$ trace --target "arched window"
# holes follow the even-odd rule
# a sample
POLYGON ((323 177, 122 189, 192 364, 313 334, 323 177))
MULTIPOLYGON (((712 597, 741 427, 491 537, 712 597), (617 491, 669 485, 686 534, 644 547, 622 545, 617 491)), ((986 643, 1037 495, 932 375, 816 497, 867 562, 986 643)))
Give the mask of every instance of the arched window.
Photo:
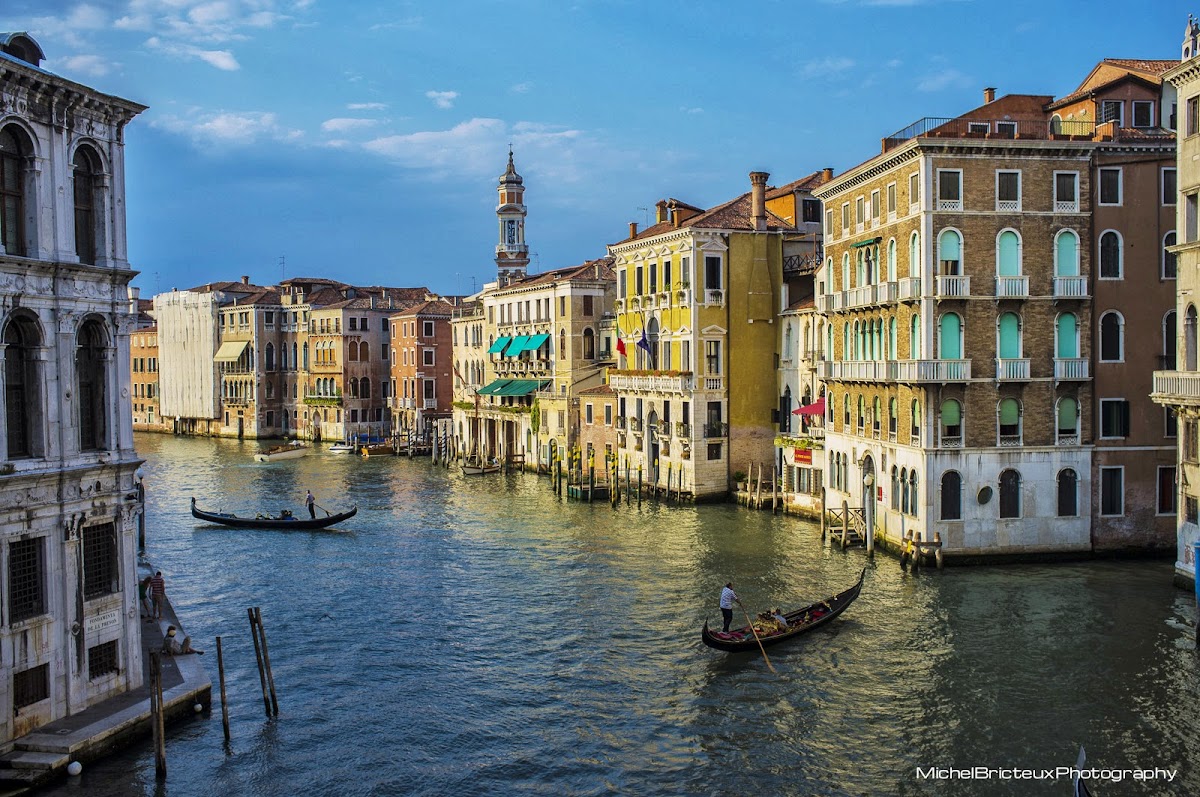
POLYGON ((897 328, 897 322, 894 316, 889 319, 888 326, 888 338, 887 359, 893 360, 897 360, 897 345, 898 341, 897 328))
POLYGON ((893 465, 891 471, 891 509, 898 512, 900 508, 900 498, 901 488, 899 478, 899 471, 897 467, 893 465))
POLYGON ((106 440, 106 334, 102 323, 96 320, 88 320, 80 328, 76 353, 76 372, 78 384, 77 394, 79 410, 79 445, 81 451, 104 450, 108 448, 106 440))
POLYGON ((308 371, 309 367, 309 345, 307 341, 303 345, 303 369, 308 371))
POLYGON ((358 361, 359 357, 358 350, 358 344, 353 341, 348 342, 347 355, 347 361, 358 361))
POLYGON ((1077 317, 1072 313, 1067 312, 1059 315, 1056 319, 1056 337, 1055 356, 1062 359, 1074 359, 1079 358, 1079 339, 1077 317))
POLYGON ((919 400, 914 399, 911 403, 910 411, 911 419, 911 427, 910 432, 913 443, 919 441, 920 437, 920 430, 922 419, 919 400))
POLYGON ((957 471, 947 471, 942 474, 941 483, 941 520, 962 520, 962 477, 957 471))
POLYGON ((866 262, 866 254, 865 247, 860 247, 856 252, 855 287, 863 287, 868 281, 868 266, 866 262))
POLYGON ((1017 234, 1011 230, 1005 230, 998 235, 997 242, 997 275, 1001 277, 1010 276, 1017 276, 1021 274, 1020 240, 1017 234))
POLYGON ((370 347, 368 342, 364 341, 359 344, 359 350, 358 352, 360 361, 368 361, 370 356, 370 347))
POLYGON ((1103 362, 1123 362, 1123 319, 1121 315, 1113 310, 1102 315, 1100 321, 1100 355, 1099 359, 1103 362))
POLYGON ((919 505, 918 476, 917 471, 914 469, 909 472, 909 513, 914 516, 919 516, 919 505))
MULTIPOLYGON (((566 359, 566 341, 565 330, 560 329, 558 337, 558 357, 560 361, 566 359)), ((640 347, 635 345, 634 347, 637 351, 637 358, 640 366, 640 362, 643 355, 643 351, 640 347)))
POLYGON ((1176 279, 1177 273, 1177 259, 1175 253, 1168 250, 1168 247, 1172 247, 1176 245, 1177 237, 1175 231, 1170 231, 1164 237, 1163 242, 1162 265, 1162 279, 1176 279))
POLYGON ((96 264, 96 225, 95 200, 97 184, 97 177, 100 171, 99 162, 94 152, 88 147, 81 147, 76 151, 73 161, 73 180, 75 251, 81 263, 96 264))
POLYGON ((940 320, 939 358, 946 360, 957 360, 963 358, 962 335, 962 322, 960 316, 954 313, 946 313, 940 320))
POLYGON ((270 371, 276 370, 275 369, 274 347, 272 343, 268 342, 265 348, 265 370, 270 371))
POLYGON ((1109 230, 1100 235, 1099 246, 1100 268, 1100 279, 1122 279, 1122 244, 1120 236, 1116 231, 1109 230))
POLYGON ((41 455, 43 450, 43 411, 39 388, 40 384, 37 351, 41 343, 40 329, 32 317, 17 315, 10 319, 3 332, 4 384, 5 413, 7 445, 7 460, 41 455))
POLYGON ((359 398, 359 383, 357 378, 350 378, 347 383, 347 387, 350 398, 359 398))
POLYGON ((920 354, 921 349, 920 342, 920 316, 915 314, 911 316, 910 325, 910 344, 909 357, 914 360, 921 359, 920 354))
POLYGON ((889 399, 889 434, 892 440, 896 440, 898 423, 898 403, 896 398, 893 397, 889 399))
POLYGON ((849 290, 850 286, 850 256, 849 252, 843 252, 841 286, 841 291, 849 290))
POLYGON ((1057 517, 1076 517, 1078 513, 1078 478, 1076 472, 1068 467, 1057 474, 1057 517))
POLYGON ((860 322, 855 319, 853 326, 854 352, 853 360, 861 361, 863 358, 863 339, 860 322))
POLYGON ((287 371, 289 367, 288 349, 285 343, 280 348, 280 358, 281 362, 280 365, 281 370, 287 371))
POLYGON ((1021 441, 1021 410, 1019 402, 1013 398, 1005 398, 1000 400, 997 406, 999 445, 1019 445, 1021 441))
POLYGON ((23 145, 23 137, 12 127, 0 129, 0 242, 8 255, 25 256, 24 216, 26 203, 24 164, 30 153, 23 145))
POLYGON ((844 395, 843 406, 844 404, 843 424, 844 430, 849 431, 851 427, 851 397, 849 393, 844 395))
POLYGON ((1078 401, 1072 397, 1064 397, 1059 399, 1056 414, 1056 442, 1061 445, 1077 445, 1079 438, 1079 422, 1078 401))
POLYGON ((1011 469, 1007 469, 1000 474, 999 491, 999 516, 1003 519, 1021 517, 1021 478, 1018 471, 1011 469))
POLYGON ((793 355, 792 348, 793 328, 790 321, 786 323, 784 331, 783 358, 785 360, 791 359, 793 355))
POLYGON ((1013 313, 1002 313, 998 319, 998 355, 1000 359, 1020 359, 1022 350, 1021 327, 1019 317, 1013 313))
POLYGON ((845 361, 852 359, 852 352, 853 342, 851 337, 850 326, 849 322, 844 322, 843 328, 842 351, 842 359, 845 361))
POLYGON ((904 514, 909 514, 909 492, 907 488, 908 482, 908 472, 906 468, 901 468, 899 480, 899 484, 901 496, 900 499, 900 511, 904 514))
MULTIPOLYGON (((595 358, 595 333, 589 328, 584 330, 583 335, 583 357, 590 360, 595 358)), ((669 368, 669 363, 664 364, 669 368)))
POLYGON ((1197 312, 1194 305, 1189 304, 1185 313, 1185 320, 1183 337, 1185 360, 1185 369, 1194 372, 1197 368, 1197 312))
POLYGON ((834 262, 832 257, 828 257, 826 260, 825 269, 825 283, 826 295, 834 293, 834 262))
POLYGON ((887 246, 887 281, 894 282, 897 280, 897 247, 895 239, 890 239, 887 246))
POLYGON ((1175 370, 1177 361, 1176 348, 1177 325, 1176 320, 1176 313, 1173 309, 1164 315, 1162 339, 1164 370, 1175 370))
POLYGON ((371 399, 371 383, 369 378, 365 377, 360 379, 359 386, 359 390, 360 398, 367 399, 371 399))
MULTIPOLYGON (((298 351, 297 344, 293 341, 292 348, 292 363, 293 369, 299 369, 300 362, 297 355, 298 351)), ((308 363, 305 363, 306 368, 308 363)))
POLYGON ((857 400, 857 414, 856 418, 857 422, 857 428, 858 434, 862 435, 865 430, 865 397, 860 393, 857 400))
POLYGON ((910 237, 909 246, 909 276, 913 278, 920 277, 921 273, 920 248, 920 241, 919 234, 914 231, 910 237))
POLYGON ((961 238, 958 232, 954 230, 948 229, 941 232, 938 239, 938 255, 940 274, 944 276, 951 276, 963 274, 961 259, 962 251, 961 238))
POLYGON ((872 414, 872 421, 873 433, 876 438, 880 436, 883 417, 881 397, 877 396, 873 399, 872 414))
POLYGON ((1055 277, 1070 277, 1079 275, 1078 237, 1074 231, 1065 229, 1059 231, 1055 238, 1055 277))
POLYGON ((941 439, 940 446, 962 446, 962 412, 961 405, 956 399, 947 399, 940 405, 939 422, 941 439))

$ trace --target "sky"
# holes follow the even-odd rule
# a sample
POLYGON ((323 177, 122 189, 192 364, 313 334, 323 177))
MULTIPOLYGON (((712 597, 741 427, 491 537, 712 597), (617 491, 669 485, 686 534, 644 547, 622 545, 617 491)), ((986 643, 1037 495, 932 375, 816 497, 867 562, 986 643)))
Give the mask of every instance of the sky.
POLYGON ((829 166, 839 173, 877 154, 881 138, 925 116, 952 117, 981 105, 985 86, 998 93, 1069 94, 1101 58, 1178 58, 1188 14, 1200 8, 1178 0, 1132 3, 1109 0, 760 0, 754 1, 541 0, 409 2, 390 0, 2 0, 0 30, 30 32, 46 54, 44 69, 149 107, 126 128, 128 256, 143 296, 246 276, 260 285, 300 276, 333 278, 356 285, 423 286, 444 294, 470 294, 495 277, 497 183, 511 145, 524 185, 531 273, 584 263, 628 235, 628 222, 653 223, 654 202, 669 196, 706 209, 749 191, 749 171, 767 171, 776 186, 829 166))

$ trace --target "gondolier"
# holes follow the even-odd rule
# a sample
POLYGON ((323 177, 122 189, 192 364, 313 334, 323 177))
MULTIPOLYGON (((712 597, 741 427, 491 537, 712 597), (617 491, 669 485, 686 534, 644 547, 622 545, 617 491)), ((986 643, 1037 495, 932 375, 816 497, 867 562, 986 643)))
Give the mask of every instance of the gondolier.
POLYGON ((316 519, 315 506, 315 499, 310 490, 306 492, 305 503, 312 519, 316 519))
POLYGON ((720 607, 723 617, 723 630, 728 633, 733 616, 732 607, 735 602, 740 606, 741 602, 733 589, 733 582, 727 582, 721 593, 720 602, 720 607))

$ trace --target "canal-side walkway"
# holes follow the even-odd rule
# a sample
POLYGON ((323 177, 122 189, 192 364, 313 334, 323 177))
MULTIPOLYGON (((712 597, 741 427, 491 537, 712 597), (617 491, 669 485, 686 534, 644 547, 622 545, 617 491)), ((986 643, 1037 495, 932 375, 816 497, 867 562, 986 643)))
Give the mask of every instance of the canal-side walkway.
MULTIPOLYGON (((118 748, 152 734, 149 678, 151 653, 161 649, 168 625, 175 625, 181 638, 186 633, 168 600, 164 606, 164 619, 152 622, 141 620, 141 645, 146 682, 140 687, 105 700, 78 713, 49 723, 16 740, 12 751, 0 757, 0 797, 14 797, 66 776, 69 763, 78 761, 86 765, 118 748)), ((169 723, 194 715, 196 703, 208 710, 211 700, 211 682, 200 655, 162 656, 164 721, 169 723)))

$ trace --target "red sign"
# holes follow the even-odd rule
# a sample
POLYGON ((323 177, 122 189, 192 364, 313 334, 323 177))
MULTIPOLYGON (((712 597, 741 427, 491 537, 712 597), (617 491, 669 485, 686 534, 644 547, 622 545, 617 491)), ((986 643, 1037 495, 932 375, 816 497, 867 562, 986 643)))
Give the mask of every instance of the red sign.
POLYGON ((794 449, 794 463, 799 464, 812 465, 812 449, 794 449))

